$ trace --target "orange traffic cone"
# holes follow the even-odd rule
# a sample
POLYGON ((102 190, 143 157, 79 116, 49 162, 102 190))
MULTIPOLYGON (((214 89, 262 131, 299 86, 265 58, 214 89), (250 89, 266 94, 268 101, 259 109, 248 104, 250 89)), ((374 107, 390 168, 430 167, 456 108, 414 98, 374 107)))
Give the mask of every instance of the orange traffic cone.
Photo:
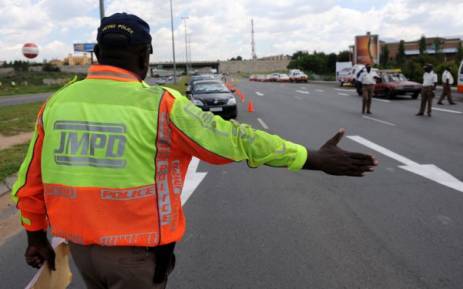
POLYGON ((254 112, 254 107, 253 102, 251 99, 248 103, 248 112, 254 112))

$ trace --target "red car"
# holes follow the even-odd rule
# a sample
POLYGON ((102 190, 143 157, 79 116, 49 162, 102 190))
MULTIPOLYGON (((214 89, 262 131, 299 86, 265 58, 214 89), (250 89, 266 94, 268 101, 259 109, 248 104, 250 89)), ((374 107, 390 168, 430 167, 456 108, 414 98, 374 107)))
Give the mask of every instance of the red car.
POLYGON ((380 79, 375 86, 375 96, 384 96, 388 98, 392 98, 397 95, 405 95, 407 94, 411 95, 413 99, 416 99, 420 93, 422 88, 422 85, 416 82, 410 81, 401 73, 396 71, 379 71, 380 79))

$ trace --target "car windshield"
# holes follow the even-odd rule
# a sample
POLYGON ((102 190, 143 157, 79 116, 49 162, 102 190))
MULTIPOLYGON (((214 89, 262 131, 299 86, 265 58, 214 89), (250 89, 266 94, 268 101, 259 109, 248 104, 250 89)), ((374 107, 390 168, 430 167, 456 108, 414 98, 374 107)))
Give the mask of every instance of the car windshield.
POLYGON ((389 82, 395 82, 408 81, 408 80, 403 74, 399 73, 394 73, 396 74, 389 74, 385 75, 385 79, 389 82))
POLYGON ((193 88, 194 93, 226 93, 230 91, 227 88, 223 83, 219 82, 205 82, 203 83, 196 83, 194 86, 194 90, 193 88))

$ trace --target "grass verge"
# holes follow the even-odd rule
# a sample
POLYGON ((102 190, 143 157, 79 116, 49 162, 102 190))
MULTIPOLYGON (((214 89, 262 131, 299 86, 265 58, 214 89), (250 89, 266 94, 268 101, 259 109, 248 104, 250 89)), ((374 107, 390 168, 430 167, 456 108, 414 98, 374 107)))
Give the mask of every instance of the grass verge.
POLYGON ((40 103, 34 103, 30 104, 23 104, 19 105, 9 106, 0 107, 0 134, 7 136, 10 136, 18 134, 22 132, 28 132, 33 131, 38 111, 39 111, 42 104, 40 103))
POLYGON ((42 93, 52 92, 56 91, 61 88, 61 86, 57 86, 37 85, 31 85, 27 86, 24 86, 8 87, 0 90, 0 98, 9 97, 13 97, 15 96, 27 94, 42 93))
POLYGON ((0 151, 0 181, 3 181, 7 177, 17 172, 27 152, 28 144, 23 144, 19 145, 16 145, 7 149, 0 151))
POLYGON ((168 84, 162 85, 173 89, 174 89, 182 93, 182 95, 186 95, 186 83, 188 82, 189 78, 185 77, 182 77, 178 79, 177 84, 168 84))

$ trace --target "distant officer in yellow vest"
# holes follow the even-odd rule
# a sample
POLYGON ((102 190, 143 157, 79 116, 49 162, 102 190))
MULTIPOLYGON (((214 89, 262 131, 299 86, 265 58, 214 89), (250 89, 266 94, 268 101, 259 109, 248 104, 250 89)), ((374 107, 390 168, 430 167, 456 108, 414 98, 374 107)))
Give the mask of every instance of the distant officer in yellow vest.
POLYGON ((46 262, 54 270, 54 253, 47 239, 46 230, 50 227, 53 235, 64 238, 69 242, 72 256, 89 289, 131 289, 166 288, 168 275, 175 265, 174 246, 185 233, 185 219, 181 202, 181 194, 189 162, 193 156, 212 164, 224 164, 245 160, 251 168, 265 165, 276 167, 286 167, 292 170, 320 170, 333 175, 361 176, 373 170, 378 162, 369 155, 348 152, 336 147, 345 132, 340 131, 318 150, 308 150, 303 146, 236 122, 229 122, 209 112, 204 112, 175 90, 157 86, 150 87, 144 82, 149 66, 149 56, 152 50, 148 24, 136 16, 120 13, 102 19, 97 38, 96 55, 100 64, 91 66, 86 79, 70 84, 51 97, 40 111, 34 136, 11 194, 21 213, 21 222, 27 232, 28 244, 25 256, 28 264, 37 268, 46 262))

